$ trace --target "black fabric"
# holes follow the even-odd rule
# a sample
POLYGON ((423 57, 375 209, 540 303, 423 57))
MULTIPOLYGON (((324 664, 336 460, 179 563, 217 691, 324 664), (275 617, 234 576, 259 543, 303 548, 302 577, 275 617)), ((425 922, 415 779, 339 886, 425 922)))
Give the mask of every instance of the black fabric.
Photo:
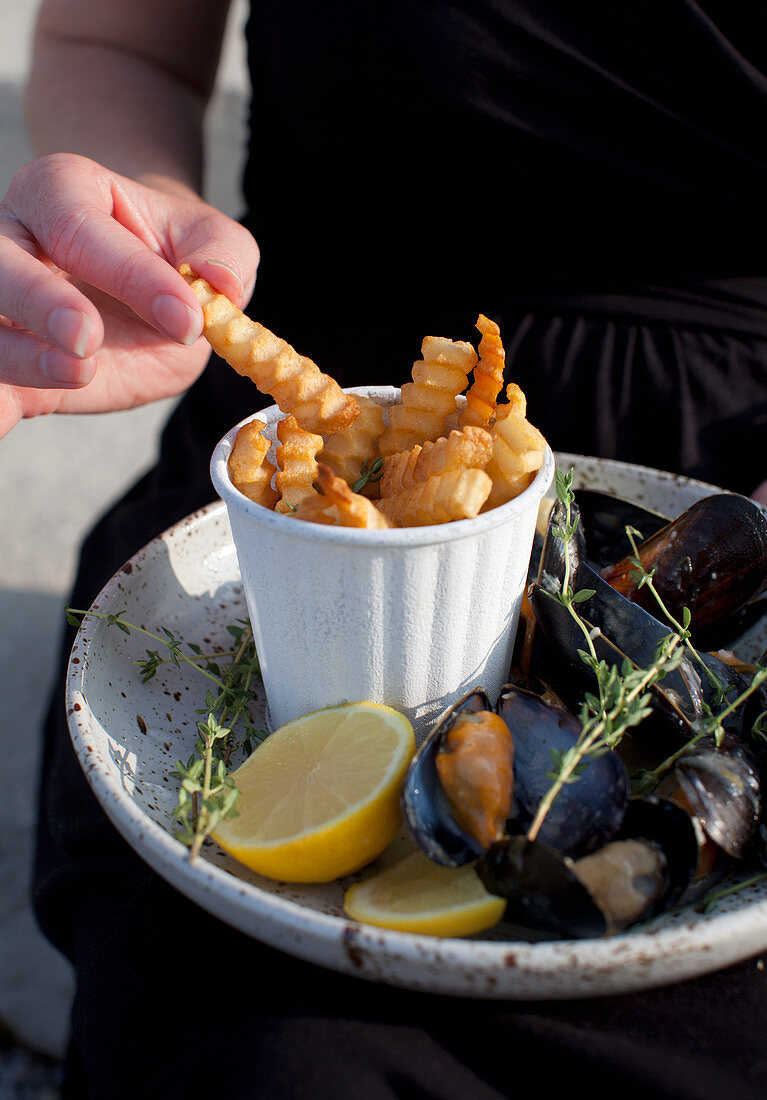
MULTIPOLYGON (((480 310, 500 322, 510 375, 527 393, 529 416, 557 449, 619 458, 694 475, 746 493, 765 477, 763 445, 767 408, 767 272, 764 261, 765 20, 748 2, 696 4, 689 0, 534 2, 309 3, 257 0, 249 28, 254 95, 246 219, 262 246, 262 264, 251 312, 345 384, 404 382, 426 333, 471 340, 480 310)), ((761 1097, 767 1081, 767 983, 760 959, 660 991, 560 1004, 462 1001, 390 989, 301 963, 223 926, 162 882, 117 835, 92 796, 69 742, 61 698, 69 631, 46 729, 34 903, 45 934, 75 962, 78 980, 66 1085, 67 1098, 174 1097, 215 1089, 233 1097, 405 1098, 512 1097, 588 1090, 591 1095, 702 1100, 761 1097)), ((208 457, 221 433, 267 400, 215 358, 174 414, 164 434, 159 464, 98 525, 84 546, 72 603, 86 607, 110 575, 149 538, 212 499, 208 457)))
POLYGON ((258 0, 249 25, 250 67, 254 90, 247 186, 251 225, 262 247, 261 289, 274 289, 292 314, 297 302, 332 305, 341 291, 355 301, 439 301, 452 309, 524 308, 549 312, 566 308, 689 324, 712 324, 766 336, 763 197, 767 180, 767 137, 765 133, 767 37, 763 15, 741 2, 708 4, 684 0, 571 0, 369 1, 258 0))

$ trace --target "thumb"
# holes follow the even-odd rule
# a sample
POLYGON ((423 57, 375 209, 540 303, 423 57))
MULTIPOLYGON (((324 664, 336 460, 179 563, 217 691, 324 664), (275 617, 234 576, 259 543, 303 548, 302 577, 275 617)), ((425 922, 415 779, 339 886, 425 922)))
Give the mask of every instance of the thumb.
POLYGON ((176 248, 174 260, 177 270, 183 262, 189 264, 192 270, 240 307, 246 305, 252 295, 259 261, 259 250, 255 239, 243 226, 210 207, 206 209, 210 212, 194 220, 183 243, 176 248))

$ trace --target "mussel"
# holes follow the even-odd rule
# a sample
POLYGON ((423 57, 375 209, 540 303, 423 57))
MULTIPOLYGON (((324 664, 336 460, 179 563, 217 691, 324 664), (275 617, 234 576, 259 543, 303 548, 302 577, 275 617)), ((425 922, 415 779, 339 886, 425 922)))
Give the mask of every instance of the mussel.
MULTIPOLYGON (((718 648, 728 641, 716 632, 720 624, 727 623, 762 590, 767 580, 767 517, 752 500, 735 493, 718 493, 702 498, 665 527, 640 543, 636 555, 646 571, 653 570, 653 584, 672 615, 679 620, 685 607, 691 612, 693 634, 697 644, 705 648, 718 648)), ((601 571, 609 584, 653 614, 657 614, 657 605, 648 589, 639 585, 631 554, 601 571)))
MULTIPOLYGON (((403 815, 416 841, 429 858, 445 866, 458 866, 477 860, 485 852, 482 844, 459 820, 441 780, 437 764, 437 756, 446 749, 449 733, 462 717, 493 711, 493 706, 483 689, 474 689, 461 698, 443 714, 412 760, 404 780, 401 798, 403 815)), ((510 809, 512 795, 509 789, 508 803, 510 809)))
MULTIPOLYGON (((564 504, 555 503, 541 549, 539 567, 528 588, 525 612, 533 626, 515 652, 522 659, 520 675, 511 676, 495 704, 480 687, 469 692, 443 715, 414 758, 403 785, 402 808, 411 833, 429 857, 444 865, 472 864, 488 889, 508 902, 505 920, 539 935, 578 937, 616 933, 699 891, 701 883, 756 850, 767 864, 767 832, 760 780, 767 771, 767 743, 748 743, 755 717, 767 710, 767 688, 762 688, 717 731, 717 740, 702 734, 713 711, 745 691, 750 673, 725 655, 688 651, 651 691, 653 701, 639 727, 623 737, 631 752, 602 750, 581 760, 576 774, 560 788, 544 816, 537 813, 561 760, 571 753, 583 730, 581 711, 586 693, 594 690, 594 668, 578 654, 588 645, 598 658, 626 673, 656 661, 673 630, 656 601, 644 607, 625 582, 626 568, 608 564, 621 524, 653 532, 640 548, 662 548, 644 560, 657 573, 669 562, 670 587, 662 597, 680 618, 690 602, 709 629, 755 597, 761 587, 767 554, 767 525, 733 494, 721 494, 673 523, 624 505, 616 522, 604 522, 593 537, 579 525, 569 543, 564 543, 564 504), (681 585, 688 577, 692 531, 701 543, 695 560, 711 563, 699 532, 704 520, 738 514, 754 536, 733 578, 721 579, 722 564, 704 566, 710 580, 681 585), (632 754, 662 762, 667 777, 652 796, 632 799, 626 761, 632 754), (585 594, 578 604, 578 622, 558 595, 568 587, 585 594), (604 577, 590 558, 608 562, 604 577), (724 601, 710 595, 711 576, 724 601)), ((594 515, 605 503, 585 498, 594 515)), ((578 516, 578 504, 570 505, 570 517, 578 516)))
POLYGON ((584 489, 575 491, 575 503, 578 509, 585 547, 585 555, 590 563, 598 570, 613 565, 629 552, 630 546, 626 532, 627 526, 640 533, 642 539, 647 539, 668 525, 671 518, 635 502, 607 493, 584 489))
POLYGON ((690 817, 673 803, 655 799, 630 801, 619 835, 595 852, 574 861, 538 838, 531 841, 524 835, 511 836, 493 848, 477 866, 477 872, 490 892, 507 899, 506 921, 526 927, 532 927, 553 934, 577 938, 611 934, 658 913, 683 895, 697 864, 697 838, 690 817))
MULTIPOLYGON (((514 818, 524 828, 530 825, 539 804, 551 784, 550 774, 554 757, 563 755, 575 746, 582 728, 579 720, 561 706, 544 700, 533 692, 509 683, 503 688, 497 704, 497 710, 511 731, 514 744, 514 818)), ((616 833, 622 823, 629 792, 628 777, 623 763, 615 752, 606 752, 584 762, 577 782, 564 785, 547 815, 539 832, 541 839, 565 855, 576 857, 597 849, 616 833)))

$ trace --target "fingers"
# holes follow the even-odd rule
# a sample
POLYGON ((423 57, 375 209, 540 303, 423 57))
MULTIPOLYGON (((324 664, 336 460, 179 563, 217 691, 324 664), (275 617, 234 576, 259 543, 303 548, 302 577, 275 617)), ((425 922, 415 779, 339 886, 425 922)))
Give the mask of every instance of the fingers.
POLYGON ((57 388, 74 389, 87 385, 94 377, 96 370, 95 357, 76 358, 54 347, 49 346, 30 333, 5 323, 0 323, 0 382, 18 386, 37 388, 57 388))
POLYGON ((172 204, 171 198, 129 182, 81 157, 56 155, 34 162, 15 177, 6 199, 15 219, 57 267, 127 305, 148 324, 176 342, 191 345, 199 338, 202 328, 202 313, 194 296, 163 254, 167 252, 165 235, 172 204))
POLYGON ((231 299, 243 305, 252 292, 259 256, 254 239, 244 228, 200 201, 130 181, 82 157, 59 153, 29 164, 15 174, 7 196, 0 204, 0 381, 23 387, 78 389, 93 379, 99 354, 106 351, 104 322, 123 307, 109 301, 115 298, 159 333, 181 345, 193 345, 202 333, 202 313, 198 300, 177 269, 185 261, 231 299), (98 308, 77 286, 93 287, 98 308), (108 296, 101 301, 96 289, 108 296))
POLYGON ((0 218, 0 315, 11 318, 13 322, 75 358, 85 358, 95 353, 103 338, 103 325, 99 314, 94 305, 70 283, 55 274, 26 250, 17 226, 0 218))
POLYGON ((182 263, 188 263, 192 270, 242 309, 252 296, 259 259, 259 250, 253 237, 244 227, 229 219, 223 218, 214 211, 210 214, 190 221, 186 235, 177 245, 174 266, 178 267, 182 263))

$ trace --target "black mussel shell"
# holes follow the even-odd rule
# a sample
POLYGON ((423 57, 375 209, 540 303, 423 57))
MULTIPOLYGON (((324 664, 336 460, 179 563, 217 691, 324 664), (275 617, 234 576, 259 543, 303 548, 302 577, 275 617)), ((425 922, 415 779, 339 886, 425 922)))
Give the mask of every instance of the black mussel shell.
POLYGON ((507 900, 505 920, 522 927, 550 933, 561 937, 584 938, 601 937, 607 932, 607 922, 588 891, 570 869, 569 861, 539 838, 529 842, 523 834, 508 837, 495 845, 476 865, 477 873, 490 892, 507 900))
MULTIPOLYGON (((558 695, 569 709, 578 711, 586 692, 596 690, 595 674, 580 658, 578 651, 586 648, 583 635, 566 608, 538 585, 533 585, 528 594, 537 625, 531 649, 530 670, 558 695)), ((652 766, 689 741, 695 735, 690 715, 697 712, 691 701, 690 683, 695 690, 694 698, 699 711, 702 704, 698 678, 689 661, 684 661, 683 666, 650 689, 652 713, 632 734, 632 740, 645 744, 649 755, 641 766, 652 766)), ((628 657, 588 620, 589 605, 587 601, 579 606, 579 614, 590 633, 598 659, 621 668, 628 657)), ((654 648, 648 660, 654 656, 654 648)))
MULTIPOLYGON (((654 660, 658 647, 673 630, 607 583, 583 558, 583 548, 575 539, 566 547, 563 539, 555 532, 564 526, 564 505, 559 501, 553 509, 544 545, 539 576, 539 589, 554 596, 561 591, 566 579, 565 560, 569 558, 571 587, 576 591, 589 590, 592 594, 585 602, 578 605, 579 615, 600 631, 609 642, 637 666, 646 667, 654 660)), ((582 638, 569 613, 562 614, 543 600, 535 586, 529 588, 530 601, 537 621, 542 627, 551 647, 565 659, 573 672, 579 662, 576 650, 584 648, 582 638)), ((683 712, 691 720, 701 715, 706 689, 694 669, 686 660, 680 668, 668 673, 664 681, 666 689, 674 691, 683 712)), ((571 518, 578 514, 574 504, 571 508, 571 518)))
POLYGON ((483 689, 474 689, 465 695, 443 713, 433 729, 416 753, 406 773, 401 794, 401 808, 408 827, 416 842, 429 858, 444 866, 460 866, 473 861, 484 853, 477 840, 462 829, 455 819, 440 782, 436 767, 436 756, 440 749, 443 738, 458 715, 468 712, 490 711, 494 708, 483 689))
MULTIPOLYGON (((728 619, 760 592, 767 580, 767 519, 759 507, 747 497, 732 493, 716 493, 699 500, 666 527, 639 545, 638 556, 646 570, 653 569, 653 584, 671 613, 679 620, 685 607, 691 611, 693 638, 701 646, 701 635, 705 632, 706 647, 717 648, 726 643, 716 641, 715 624, 728 619)), ((638 587, 633 575, 634 567, 627 556, 604 571, 605 579, 625 595, 654 614, 654 597, 646 587, 638 587)))
MULTIPOLYGON (((602 910, 604 899, 596 898, 578 876, 579 863, 563 855, 538 837, 532 842, 523 835, 514 835, 495 845, 476 865, 477 873, 490 892, 507 900, 506 921, 529 929, 569 938, 601 937, 615 929, 614 915, 602 910)), ((658 854, 652 879, 646 882, 634 880, 642 908, 637 920, 645 920, 663 911, 680 898, 690 882, 696 866, 698 846, 695 830, 690 817, 675 804, 658 799, 636 799, 629 802, 621 829, 607 845, 588 858, 597 859, 619 841, 640 840, 658 854)))
POLYGON ((645 917, 653 916, 675 903, 689 886, 697 868, 699 843, 691 816, 675 803, 661 798, 648 797, 630 799, 620 830, 614 839, 643 839, 658 845, 665 855, 667 884, 664 892, 658 896, 645 917))
POLYGON ((644 541, 669 524, 670 518, 636 503, 610 494, 592 490, 580 489, 575 492, 575 499, 580 515, 580 525, 583 531, 587 558, 598 570, 611 565, 629 553, 631 548, 626 533, 627 526, 639 531, 644 541))
POLYGON ((760 782, 754 758, 739 738, 725 732, 720 747, 716 746, 713 738, 705 738, 677 762, 675 774, 686 799, 706 834, 726 853, 736 858, 743 858, 755 832, 761 809, 760 782))
MULTIPOLYGON (((547 703, 534 693, 509 684, 502 691, 495 709, 510 729, 514 745, 514 796, 512 816, 525 828, 530 824, 541 800, 551 786, 552 752, 563 753, 574 746, 581 731, 581 722, 563 708, 547 703)), ((629 785, 624 764, 614 752, 608 752, 587 760, 579 777, 562 788, 545 818, 539 835, 541 840, 567 855, 578 856, 601 846, 620 826, 628 797, 629 785)))

